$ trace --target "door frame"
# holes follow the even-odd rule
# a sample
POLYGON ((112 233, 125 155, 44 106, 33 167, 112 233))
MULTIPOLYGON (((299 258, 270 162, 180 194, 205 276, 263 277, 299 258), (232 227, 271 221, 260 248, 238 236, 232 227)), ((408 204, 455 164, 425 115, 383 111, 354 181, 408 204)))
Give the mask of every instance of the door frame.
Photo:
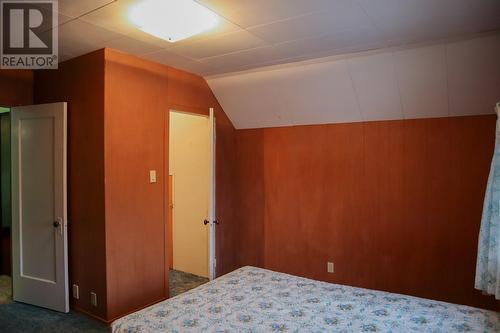
POLYGON ((216 121, 213 107, 209 109, 209 185, 209 201, 208 206, 209 236, 209 279, 212 280, 216 278, 216 232, 215 228, 218 223, 216 219, 216 176, 215 172, 216 168, 216 121))
MULTIPOLYGON (((209 170, 206 171, 209 173, 209 191, 208 214, 207 218, 209 222, 209 234, 208 238, 209 254, 208 262, 209 268, 209 280, 216 279, 216 234, 215 225, 217 225, 215 208, 216 206, 215 176, 216 146, 216 120, 213 107, 208 109, 208 114, 204 114, 195 112, 185 111, 180 107, 172 107, 166 112, 165 123, 165 137, 164 141, 165 145, 165 168, 164 172, 165 178, 164 182, 165 202, 165 234, 166 240, 173 239, 173 227, 169 218, 169 206, 170 202, 169 195, 169 181, 170 175, 174 180, 176 176, 170 174, 169 169, 170 121, 170 115, 172 112, 207 118, 209 122, 209 170)), ((166 272, 168 277, 169 267, 174 266, 171 261, 173 257, 172 252, 173 246, 165 246, 166 272)), ((175 184, 172 184, 172 196, 174 189, 175 184)), ((175 203, 172 200, 172 203, 175 207, 175 203)))
POLYGON ((174 204, 173 206, 174 197, 173 199, 174 180, 174 176, 168 172, 164 174, 169 176, 168 177, 166 190, 167 196, 167 215, 166 219, 167 223, 167 241, 169 242, 168 249, 168 270, 173 269, 173 212, 174 204))

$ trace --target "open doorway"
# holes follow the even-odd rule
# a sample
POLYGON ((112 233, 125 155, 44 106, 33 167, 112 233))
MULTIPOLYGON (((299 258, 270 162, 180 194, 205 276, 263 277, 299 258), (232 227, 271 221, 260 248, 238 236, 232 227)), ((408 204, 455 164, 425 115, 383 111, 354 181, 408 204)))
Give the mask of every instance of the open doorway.
POLYGON ((211 179, 213 161, 212 138, 212 117, 171 110, 169 114, 169 174, 167 188, 169 201, 168 206, 167 228, 168 238, 170 297, 175 296, 209 281, 213 273, 212 268, 214 251, 213 225, 211 215, 213 178, 211 179))
POLYGON ((0 202, 1 200, 0 209, 0 296, 0 304, 6 304, 12 302, 11 256, 11 179, 10 181, 11 173, 10 138, 10 108, 0 107, 0 202))

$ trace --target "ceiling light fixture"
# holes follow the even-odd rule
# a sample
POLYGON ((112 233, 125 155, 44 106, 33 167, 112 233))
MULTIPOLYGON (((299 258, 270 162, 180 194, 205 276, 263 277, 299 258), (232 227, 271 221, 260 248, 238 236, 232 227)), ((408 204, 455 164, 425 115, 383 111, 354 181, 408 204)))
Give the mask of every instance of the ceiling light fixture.
POLYGON ((129 15, 131 20, 138 28, 147 33, 170 42, 174 42, 185 39, 203 32, 213 29, 219 23, 219 16, 207 8, 192 0, 144 0, 131 8, 129 15))

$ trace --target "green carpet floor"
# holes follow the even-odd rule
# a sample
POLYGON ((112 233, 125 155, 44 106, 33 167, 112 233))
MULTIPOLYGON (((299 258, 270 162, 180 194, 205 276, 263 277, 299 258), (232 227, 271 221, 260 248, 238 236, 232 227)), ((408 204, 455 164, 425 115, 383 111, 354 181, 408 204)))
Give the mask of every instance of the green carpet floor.
POLYGON ((5 333, 91 333, 111 332, 107 326, 78 313, 72 312, 65 314, 28 305, 15 302, 0 305, 0 332, 5 333))
MULTIPOLYGON (((72 311, 67 314, 57 312, 21 303, 11 301, 10 296, 10 277, 3 287, 7 304, 0 304, 0 333, 93 333, 110 332, 110 328, 105 325, 86 316, 72 311)), ((171 297, 177 295, 204 283, 208 282, 208 279, 191 274, 173 270, 170 270, 170 285, 171 297)))
POLYGON ((210 280, 207 278, 184 272, 176 270, 170 270, 169 274, 170 298, 176 296, 189 290, 197 287, 202 284, 206 283, 210 280))
POLYGON ((9 276, 5 275, 0 275, 0 304, 6 304, 11 302, 12 295, 11 288, 11 279, 9 276))

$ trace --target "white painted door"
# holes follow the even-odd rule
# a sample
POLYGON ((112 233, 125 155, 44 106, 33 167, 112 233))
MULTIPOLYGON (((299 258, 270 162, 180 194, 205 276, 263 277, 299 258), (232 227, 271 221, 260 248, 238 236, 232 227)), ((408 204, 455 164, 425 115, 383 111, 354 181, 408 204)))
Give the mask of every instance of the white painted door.
POLYGON ((43 307, 62 312, 69 312, 67 260, 67 230, 66 147, 67 135, 66 131, 67 119, 66 102, 49 104, 15 107, 11 109, 12 179, 12 244, 13 266, 13 300, 43 307))
POLYGON ((209 108, 209 113, 209 196, 208 194, 209 201, 208 205, 209 209, 209 276, 211 280, 216 278, 216 248, 215 244, 216 240, 216 231, 215 229, 217 224, 216 215, 216 182, 215 171, 216 153, 215 146, 216 136, 215 117, 213 108, 209 108))

